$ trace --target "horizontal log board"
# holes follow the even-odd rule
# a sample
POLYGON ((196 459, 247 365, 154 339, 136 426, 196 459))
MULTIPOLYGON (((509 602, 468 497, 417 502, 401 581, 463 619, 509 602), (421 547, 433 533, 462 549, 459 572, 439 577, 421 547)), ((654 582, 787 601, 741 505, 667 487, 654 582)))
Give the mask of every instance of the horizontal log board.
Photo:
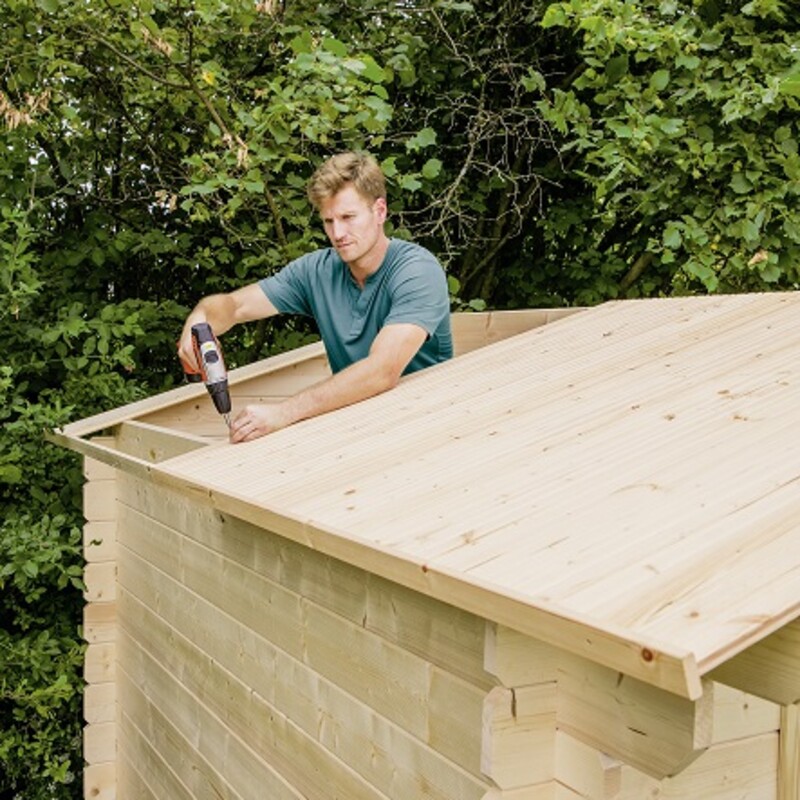
MULTIPOLYGON (((132 763, 129 771, 139 773, 139 780, 162 786, 167 781, 178 786, 179 795, 157 794, 159 798, 182 796, 193 798, 225 798, 268 797, 275 800, 299 800, 303 796, 292 788, 251 750, 247 743, 232 735, 220 720, 198 705, 194 717, 187 717, 184 706, 193 707, 197 701, 184 692, 178 684, 174 684, 175 695, 168 698, 169 704, 163 707, 156 706, 136 683, 137 667, 131 664, 132 678, 126 671, 120 674, 121 701, 123 705, 121 758, 130 758, 132 763), (211 764, 224 753, 226 772, 230 771, 233 781, 227 779, 211 764), (181 730, 187 724, 202 725, 202 733, 181 730)), ((169 678, 153 666, 152 680, 164 680, 169 690, 169 678)), ((133 787, 132 777, 126 777, 119 785, 124 788, 133 787)), ((148 662, 141 657, 141 666, 147 667, 148 662)))
POLYGON ((154 476, 241 517, 474 612, 483 604, 486 616, 511 624, 503 602, 514 600, 514 627, 587 656, 585 640, 607 634, 610 642, 597 647, 597 660, 678 693, 696 697, 699 689, 692 663, 704 674, 799 615, 800 561, 785 558, 800 551, 800 481, 793 466, 800 451, 800 429, 794 416, 800 405, 800 368, 798 364, 800 293, 611 303, 486 347, 408 378, 390 393, 241 446, 219 445, 169 460, 154 468, 154 476))

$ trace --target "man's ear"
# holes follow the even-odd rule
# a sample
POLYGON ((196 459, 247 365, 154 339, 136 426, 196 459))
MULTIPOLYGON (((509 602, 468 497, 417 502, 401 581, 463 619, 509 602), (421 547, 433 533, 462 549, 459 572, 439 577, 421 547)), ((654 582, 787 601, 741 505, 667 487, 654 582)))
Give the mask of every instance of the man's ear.
POLYGON ((381 197, 376 199, 374 203, 373 208, 376 214, 379 218, 381 223, 385 221, 388 215, 388 207, 386 199, 387 198, 381 197))

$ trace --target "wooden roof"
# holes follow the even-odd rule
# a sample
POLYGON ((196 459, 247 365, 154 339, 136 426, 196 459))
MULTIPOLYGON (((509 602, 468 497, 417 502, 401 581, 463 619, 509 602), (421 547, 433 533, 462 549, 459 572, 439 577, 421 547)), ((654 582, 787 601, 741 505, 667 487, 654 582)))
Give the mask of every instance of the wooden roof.
POLYGON ((408 378, 389 393, 242 445, 211 444, 146 467, 151 477, 190 492, 221 509, 414 588, 683 695, 698 697, 701 677, 800 615, 800 292, 607 303, 472 352, 408 378))

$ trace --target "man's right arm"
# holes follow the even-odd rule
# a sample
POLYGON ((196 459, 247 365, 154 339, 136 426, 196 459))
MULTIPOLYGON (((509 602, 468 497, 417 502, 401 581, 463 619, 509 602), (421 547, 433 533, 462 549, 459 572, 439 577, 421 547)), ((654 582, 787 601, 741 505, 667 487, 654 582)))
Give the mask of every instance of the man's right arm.
POLYGON ((272 316, 279 313, 258 284, 251 284, 229 293, 212 295, 203 298, 188 315, 181 334, 178 350, 179 356, 183 361, 197 369, 191 337, 191 326, 200 322, 208 322, 216 336, 223 334, 236 324, 272 316))

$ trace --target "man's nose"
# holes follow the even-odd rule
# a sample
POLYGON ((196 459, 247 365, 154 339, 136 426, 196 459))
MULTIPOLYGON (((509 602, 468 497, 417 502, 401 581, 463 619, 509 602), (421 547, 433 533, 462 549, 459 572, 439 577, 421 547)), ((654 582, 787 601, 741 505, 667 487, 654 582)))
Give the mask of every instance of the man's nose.
POLYGON ((338 221, 334 220, 331 224, 331 235, 334 240, 338 240, 344 237, 346 233, 346 224, 342 221, 338 221))

